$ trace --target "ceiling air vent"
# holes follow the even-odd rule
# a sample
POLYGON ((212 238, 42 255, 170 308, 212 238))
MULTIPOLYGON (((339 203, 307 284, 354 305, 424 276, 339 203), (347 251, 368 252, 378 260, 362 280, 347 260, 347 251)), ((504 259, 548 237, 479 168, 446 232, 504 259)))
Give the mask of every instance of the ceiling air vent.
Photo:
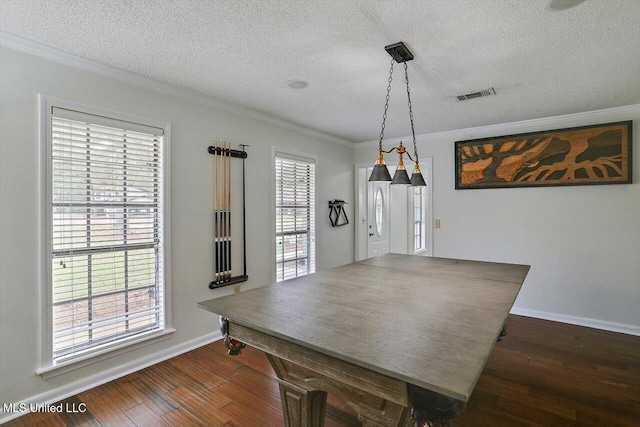
POLYGON ((488 89, 472 93, 462 95, 458 95, 457 98, 459 101, 463 101, 486 96, 495 95, 496 93, 495 89, 494 88, 490 88, 488 89))

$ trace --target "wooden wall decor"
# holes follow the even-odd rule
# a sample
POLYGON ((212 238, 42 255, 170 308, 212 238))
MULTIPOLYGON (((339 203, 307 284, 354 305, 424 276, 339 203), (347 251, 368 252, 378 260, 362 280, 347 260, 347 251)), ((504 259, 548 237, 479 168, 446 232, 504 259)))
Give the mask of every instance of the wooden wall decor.
POLYGON ((480 139, 460 141, 455 142, 455 189, 472 189, 541 186, 583 185, 602 184, 627 184, 632 182, 632 121, 620 122, 480 139))

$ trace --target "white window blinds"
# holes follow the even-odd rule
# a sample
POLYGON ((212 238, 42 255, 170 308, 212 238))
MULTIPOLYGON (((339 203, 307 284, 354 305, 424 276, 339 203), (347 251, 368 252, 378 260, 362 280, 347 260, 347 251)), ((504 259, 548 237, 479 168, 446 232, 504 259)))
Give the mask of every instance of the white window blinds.
POLYGON ((162 210, 163 198, 162 188, 163 130, 152 127, 53 107, 51 126, 51 255, 52 337, 54 362, 70 359, 164 327, 164 311, 162 210))
POLYGON ((275 165, 276 191, 276 281, 281 281, 315 272, 315 163, 313 159, 304 158, 276 152, 275 165))

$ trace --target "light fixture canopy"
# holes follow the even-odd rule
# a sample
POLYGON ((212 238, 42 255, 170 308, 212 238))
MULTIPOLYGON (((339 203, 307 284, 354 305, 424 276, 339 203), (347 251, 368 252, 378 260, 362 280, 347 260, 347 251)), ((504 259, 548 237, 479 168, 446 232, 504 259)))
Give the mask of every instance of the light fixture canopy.
POLYGON ((420 170, 416 142, 413 115, 408 76, 407 66, 406 62, 415 58, 402 41, 394 44, 386 46, 385 49, 392 57, 383 117, 382 126, 379 139, 378 156, 371 175, 368 181, 387 182, 391 181, 391 185, 427 186, 420 170), (396 146, 387 151, 383 150, 382 145, 389 101, 394 64, 395 62, 404 64, 405 78, 407 88, 407 92, 409 111, 413 141, 414 155, 415 159, 413 159, 401 142, 396 146), (392 180, 385 162, 383 155, 396 151, 399 156, 398 164, 392 180), (403 156, 406 155, 415 165, 411 178, 410 179, 404 165, 403 156))

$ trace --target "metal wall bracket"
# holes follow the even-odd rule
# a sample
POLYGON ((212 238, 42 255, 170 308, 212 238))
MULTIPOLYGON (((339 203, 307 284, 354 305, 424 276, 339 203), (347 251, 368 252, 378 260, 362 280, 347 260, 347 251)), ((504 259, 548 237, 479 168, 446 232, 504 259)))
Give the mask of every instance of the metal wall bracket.
POLYGON ((239 158, 246 159, 248 156, 247 152, 245 151, 230 149, 223 149, 222 147, 210 146, 209 145, 208 150, 208 154, 225 155, 228 153, 230 157, 235 158, 239 158))
POLYGON ((329 218, 333 227, 343 226, 349 224, 349 221, 345 210, 344 209, 343 205, 348 203, 343 200, 337 200, 329 201, 329 207, 330 211, 329 214, 329 218), (342 218, 342 221, 339 220, 342 218))

